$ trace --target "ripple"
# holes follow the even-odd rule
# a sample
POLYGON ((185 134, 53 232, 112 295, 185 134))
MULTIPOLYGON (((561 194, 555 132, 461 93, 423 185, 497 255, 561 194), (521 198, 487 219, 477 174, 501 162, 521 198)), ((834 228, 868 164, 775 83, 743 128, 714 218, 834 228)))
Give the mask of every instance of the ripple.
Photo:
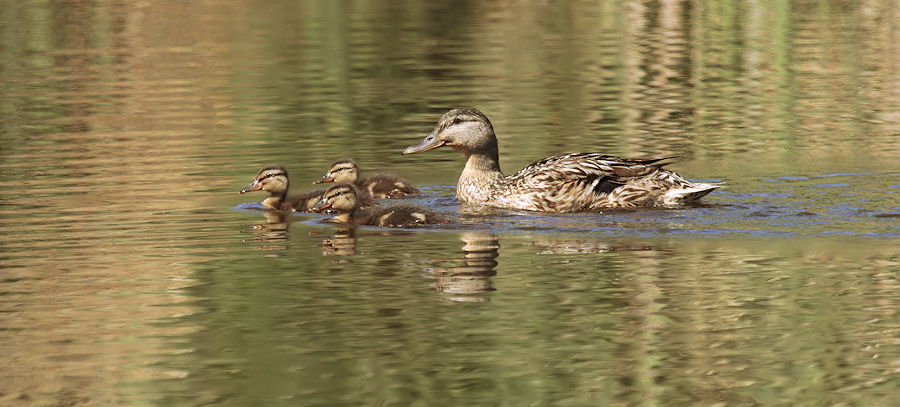
POLYGON ((822 184, 817 184, 811 185, 814 187, 848 187, 852 186, 850 184, 840 183, 820 183, 822 184))
POLYGON ((735 405, 820 404, 891 405, 896 373, 898 191, 894 35, 892 2, 797 2, 779 9, 764 2, 742 2, 741 9, 677 2, 270 2, 3 2, 0 62, 4 79, 0 96, 0 365, 10 366, 0 383, 0 405, 351 405, 370 404, 735 405), (727 179, 728 189, 708 195, 704 204, 673 210, 629 210, 557 215, 460 206, 452 187, 463 166, 461 154, 450 151, 403 158, 397 152, 428 133, 444 110, 473 105, 489 114, 500 139, 502 164, 509 172, 542 157, 576 150, 631 156, 682 155, 672 167, 691 179, 727 179), (407 175, 422 186, 423 195, 406 201, 453 217, 454 223, 407 230, 337 227, 314 214, 273 215, 237 192, 263 164, 282 163, 297 177, 293 192, 300 191, 334 159, 347 154, 369 168, 407 175))

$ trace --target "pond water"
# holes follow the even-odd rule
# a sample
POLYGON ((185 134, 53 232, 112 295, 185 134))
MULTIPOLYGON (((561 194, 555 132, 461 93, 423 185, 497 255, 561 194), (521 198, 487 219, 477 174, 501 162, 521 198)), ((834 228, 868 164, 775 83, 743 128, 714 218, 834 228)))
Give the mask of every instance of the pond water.
POLYGON ((0 16, 0 301, 0 405, 20 405, 267 405, 506 405, 890 405, 900 397, 900 202, 900 61, 897 1, 716 1, 526 2, 504 1, 193 2, 124 0, 112 2, 4 2, 0 16), (454 190, 464 157, 448 149, 401 157, 401 149, 422 139, 447 109, 476 106, 490 117, 498 134, 502 168, 508 173, 547 155, 587 150, 622 156, 681 156, 670 168, 693 180, 723 182, 728 186, 689 208, 552 215, 459 206, 454 190), (237 194, 263 165, 278 163, 290 169, 294 194, 305 190, 338 158, 350 156, 367 172, 386 171, 410 178, 424 193, 406 202, 427 206, 453 219, 453 224, 402 230, 336 227, 317 215, 262 212, 251 204, 264 196, 237 194))

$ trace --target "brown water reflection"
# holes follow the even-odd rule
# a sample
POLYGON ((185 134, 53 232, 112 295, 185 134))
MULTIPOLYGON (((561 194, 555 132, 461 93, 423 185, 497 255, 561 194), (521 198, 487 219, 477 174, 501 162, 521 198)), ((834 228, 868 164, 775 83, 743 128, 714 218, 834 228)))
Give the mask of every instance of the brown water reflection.
POLYGON ((276 251, 289 249, 287 244, 288 238, 288 230, 290 223, 290 213, 286 212, 270 210, 260 211, 265 219, 265 223, 250 226, 245 233, 251 233, 255 235, 251 240, 265 243, 264 245, 256 246, 256 250, 276 251))
POLYGON ((356 226, 350 225, 335 225, 335 234, 331 237, 323 240, 321 245, 323 254, 330 256, 349 256, 357 254, 356 226))
POLYGON ((3 2, 0 14, 0 325, 0 405, 478 405, 892 405, 897 396, 899 304, 897 289, 900 175, 897 4, 896 0, 759 2, 713 1, 428 2, 125 2, 3 2), (503 170, 509 172, 550 154, 581 150, 633 156, 682 155, 673 168, 687 177, 726 181, 728 189, 710 196, 706 205, 675 211, 630 211, 574 216, 547 216, 457 206, 452 188, 462 166, 457 153, 401 158, 399 151, 431 130, 440 113, 457 106, 475 106, 490 116, 500 138, 503 170), (283 163, 296 178, 313 180, 335 159, 349 155, 368 168, 400 174, 422 186, 424 194, 409 202, 433 208, 455 219, 451 226, 404 231, 334 227, 317 216, 248 210, 235 192, 261 165, 283 163))
POLYGON ((500 246, 497 235, 488 233, 470 232, 464 232, 459 235, 463 243, 461 259, 450 259, 442 261, 435 268, 436 287, 439 292, 445 294, 445 299, 450 301, 465 302, 485 302, 490 300, 489 293, 495 290, 492 285, 491 278, 496 275, 495 268, 498 264, 496 259, 499 255, 500 246))

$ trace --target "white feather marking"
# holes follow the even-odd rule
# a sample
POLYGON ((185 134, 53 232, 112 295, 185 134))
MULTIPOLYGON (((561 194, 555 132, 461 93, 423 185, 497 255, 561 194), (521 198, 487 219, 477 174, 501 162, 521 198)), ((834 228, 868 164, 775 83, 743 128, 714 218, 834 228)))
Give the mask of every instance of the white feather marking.
POLYGON ((379 217, 379 225, 386 225, 389 217, 394 214, 394 211, 391 211, 379 217))

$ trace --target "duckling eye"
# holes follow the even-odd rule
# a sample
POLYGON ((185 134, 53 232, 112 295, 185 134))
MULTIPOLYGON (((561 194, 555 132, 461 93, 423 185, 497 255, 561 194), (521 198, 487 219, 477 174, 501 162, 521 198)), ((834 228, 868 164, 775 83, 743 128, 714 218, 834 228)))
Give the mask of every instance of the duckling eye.
POLYGON ((461 118, 457 117, 453 119, 452 125, 456 125, 461 123, 464 121, 461 118))

